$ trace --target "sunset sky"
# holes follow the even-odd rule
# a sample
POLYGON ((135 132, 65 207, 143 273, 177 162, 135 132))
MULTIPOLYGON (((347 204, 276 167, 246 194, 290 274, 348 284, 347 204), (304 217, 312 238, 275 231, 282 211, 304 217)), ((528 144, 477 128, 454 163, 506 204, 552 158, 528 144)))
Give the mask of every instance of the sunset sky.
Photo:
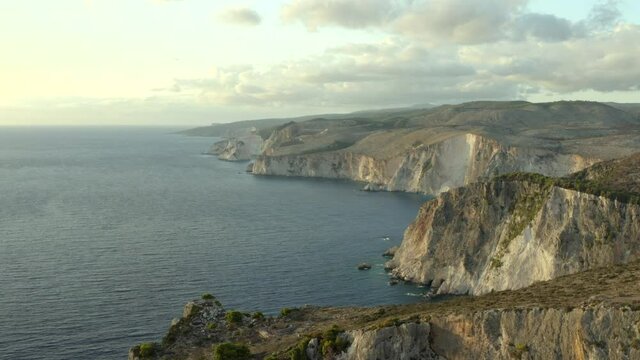
POLYGON ((428 103, 437 104, 479 100, 514 100, 546 101, 573 99, 640 103, 640 1, 542 0, 258 0, 250 1, 172 0, 0 0, 0 125, 88 125, 99 124, 170 125, 200 125, 251 118, 276 117, 402 106, 428 103))

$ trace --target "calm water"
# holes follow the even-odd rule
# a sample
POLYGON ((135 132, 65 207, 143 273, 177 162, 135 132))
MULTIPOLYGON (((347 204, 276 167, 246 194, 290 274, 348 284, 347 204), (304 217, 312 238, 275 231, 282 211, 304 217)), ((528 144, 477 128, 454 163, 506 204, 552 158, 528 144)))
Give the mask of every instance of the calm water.
POLYGON ((307 304, 328 305, 365 305, 414 302, 421 289, 406 285, 388 286, 380 254, 387 248, 399 243, 403 230, 416 214, 423 197, 409 194, 360 192, 355 184, 333 181, 254 177, 243 172, 247 164, 230 163, 199 155, 213 140, 170 135, 171 129, 155 128, 0 128, 0 359, 124 359, 131 344, 161 338, 173 317, 178 317, 185 302, 207 291, 215 294, 229 308, 276 313, 281 307, 307 304), (362 260, 376 264, 372 270, 365 273, 354 268, 362 260), (381 239, 389 234, 391 241, 381 239))

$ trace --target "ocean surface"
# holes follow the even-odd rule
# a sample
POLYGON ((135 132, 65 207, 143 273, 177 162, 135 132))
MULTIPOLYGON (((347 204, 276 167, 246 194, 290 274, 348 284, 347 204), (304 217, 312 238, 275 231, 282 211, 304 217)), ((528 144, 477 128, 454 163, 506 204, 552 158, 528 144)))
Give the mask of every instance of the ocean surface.
POLYGON ((245 174, 246 163, 228 163, 201 154, 214 140, 171 134, 175 128, 14 128, 0 127, 0 359, 126 359, 128 348, 138 342, 161 339, 173 318, 180 316, 184 303, 210 291, 229 308, 275 314, 283 307, 314 305, 368 305, 422 301, 418 295, 423 289, 410 285, 388 286, 381 255, 389 247, 399 244, 404 228, 412 221, 425 197, 413 194, 361 192, 357 183, 324 180, 260 177, 245 174), (359 271, 355 268, 360 261, 375 264, 371 271, 359 271))

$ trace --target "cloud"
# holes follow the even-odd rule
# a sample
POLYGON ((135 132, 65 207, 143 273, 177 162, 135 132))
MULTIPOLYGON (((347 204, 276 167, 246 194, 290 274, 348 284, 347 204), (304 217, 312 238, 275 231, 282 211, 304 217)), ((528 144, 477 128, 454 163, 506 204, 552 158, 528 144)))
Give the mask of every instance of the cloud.
POLYGON ((609 31, 618 24, 621 18, 617 0, 607 0, 596 4, 586 19, 574 23, 554 15, 529 12, 527 6, 530 0, 397 0, 393 1, 373 0, 294 0, 282 7, 282 17, 289 22, 300 21, 312 31, 324 26, 339 26, 349 28, 361 28, 374 27, 432 45, 451 44, 464 45, 489 43, 503 41, 517 42, 532 39, 539 41, 554 42, 583 37, 596 32, 609 31))
POLYGON ((383 0, 294 0, 282 8, 281 15, 286 22, 301 21, 308 29, 313 30, 323 26, 334 25, 350 28, 362 28, 372 26, 379 26, 389 21, 402 6, 403 0, 398 3, 393 1, 383 0))
POLYGON ((261 16, 254 10, 246 7, 231 7, 233 8, 228 8, 219 13, 217 17, 221 20, 228 23, 233 24, 249 26, 255 26, 260 24, 262 20, 261 16))
POLYGON ((526 0, 433 0, 414 4, 409 9, 390 24, 393 29, 401 34, 428 41, 441 43, 472 44, 497 41, 504 38, 509 26, 526 5, 526 0))
POLYGON ((640 25, 619 25, 613 30, 579 37, 573 34, 574 29, 556 18, 534 16, 523 23, 519 31, 520 40, 433 47, 408 37, 392 37, 377 43, 351 44, 330 49, 319 55, 268 66, 240 66, 219 68, 212 77, 200 79, 178 79, 174 85, 184 95, 191 95, 205 102, 225 106, 246 106, 266 108, 292 107, 317 108, 363 108, 406 105, 429 102, 437 103, 484 99, 522 99, 539 92, 562 94, 593 90, 603 92, 640 90, 640 68, 634 65, 640 56, 640 48, 631 45, 640 37, 640 25), (549 27, 542 30, 537 26, 549 22, 549 27))
POLYGON ((528 43, 514 44, 508 47, 494 45, 482 47, 474 50, 465 62, 484 67, 490 72, 520 83, 534 85, 558 93, 563 93, 587 90, 594 90, 603 92, 618 91, 635 91, 640 89, 640 69, 634 65, 640 55, 640 49, 631 45, 640 35, 640 26, 634 25, 618 26, 611 34, 602 34, 592 37, 577 39, 570 42, 553 43, 534 46, 528 43))
POLYGON ((510 36, 512 40, 523 40, 528 38, 550 42, 567 40, 574 36, 576 32, 572 23, 565 19, 559 18, 553 15, 530 13, 521 16, 514 20, 510 36))
POLYGON ((608 29, 616 25, 622 19, 622 14, 618 7, 620 1, 614 0, 607 0, 599 3, 594 6, 589 15, 587 21, 589 24, 591 29, 599 30, 608 29))

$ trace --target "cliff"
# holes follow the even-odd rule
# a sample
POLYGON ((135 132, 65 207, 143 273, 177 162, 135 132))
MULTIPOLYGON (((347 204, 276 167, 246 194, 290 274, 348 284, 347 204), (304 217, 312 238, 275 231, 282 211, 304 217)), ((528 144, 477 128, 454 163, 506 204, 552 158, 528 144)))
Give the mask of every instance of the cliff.
POLYGON ((263 142, 261 137, 256 135, 246 135, 246 136, 230 138, 219 141, 213 144, 206 154, 217 155, 219 160, 232 161, 245 161, 250 160, 259 154, 261 150, 263 142))
POLYGON ((487 103, 478 102, 418 111, 406 111, 374 118, 314 119, 302 122, 290 122, 273 129, 265 142, 262 153, 255 161, 252 172, 257 175, 298 176, 349 179, 367 183, 367 189, 418 192, 436 194, 481 180, 516 171, 535 172, 550 176, 561 176, 581 170, 597 162, 625 156, 640 150, 640 120, 634 115, 601 103, 569 102, 534 104, 523 102, 487 103))
MULTIPOLYGON (((264 175, 296 176, 347 179, 368 183, 371 188, 390 191, 403 191, 436 194, 485 178, 516 171, 529 171, 558 176, 579 170, 594 163, 597 159, 583 157, 579 155, 563 154, 546 149, 524 148, 505 146, 494 140, 470 133, 462 134, 451 133, 435 137, 424 134, 423 141, 415 141, 412 147, 388 155, 372 154, 348 150, 286 155, 262 155, 257 158, 252 169, 254 174, 264 175)), ((384 141, 385 134, 376 134, 361 142, 371 142, 384 141)))
MULTIPOLYGON (((637 184, 632 176, 610 177, 611 181, 585 180, 585 174, 607 174, 619 173, 618 168, 634 164, 640 158, 640 154, 625 159, 597 165, 580 173, 567 178, 555 179, 533 174, 514 174, 452 190, 423 205, 414 221, 405 232, 404 238, 393 259, 386 264, 394 276, 410 281, 429 284, 441 294, 483 294, 496 290, 515 289, 527 286, 536 282, 601 266, 632 261, 640 256, 640 194, 624 189, 636 189, 637 184)), ((632 166, 631 173, 638 172, 632 166)))
POLYGON ((520 290, 497 292, 477 297, 459 297, 435 303, 431 302, 408 305, 365 308, 322 308, 308 307, 287 310, 277 317, 265 317, 226 310, 215 299, 194 301, 187 304, 183 317, 172 325, 163 342, 138 345, 130 350, 129 359, 212 359, 216 353, 223 359, 378 359, 382 360, 413 359, 635 359, 640 357, 640 262, 597 269, 536 284, 520 290), (237 357, 230 356, 232 349, 244 349, 232 353, 245 355, 237 357))

